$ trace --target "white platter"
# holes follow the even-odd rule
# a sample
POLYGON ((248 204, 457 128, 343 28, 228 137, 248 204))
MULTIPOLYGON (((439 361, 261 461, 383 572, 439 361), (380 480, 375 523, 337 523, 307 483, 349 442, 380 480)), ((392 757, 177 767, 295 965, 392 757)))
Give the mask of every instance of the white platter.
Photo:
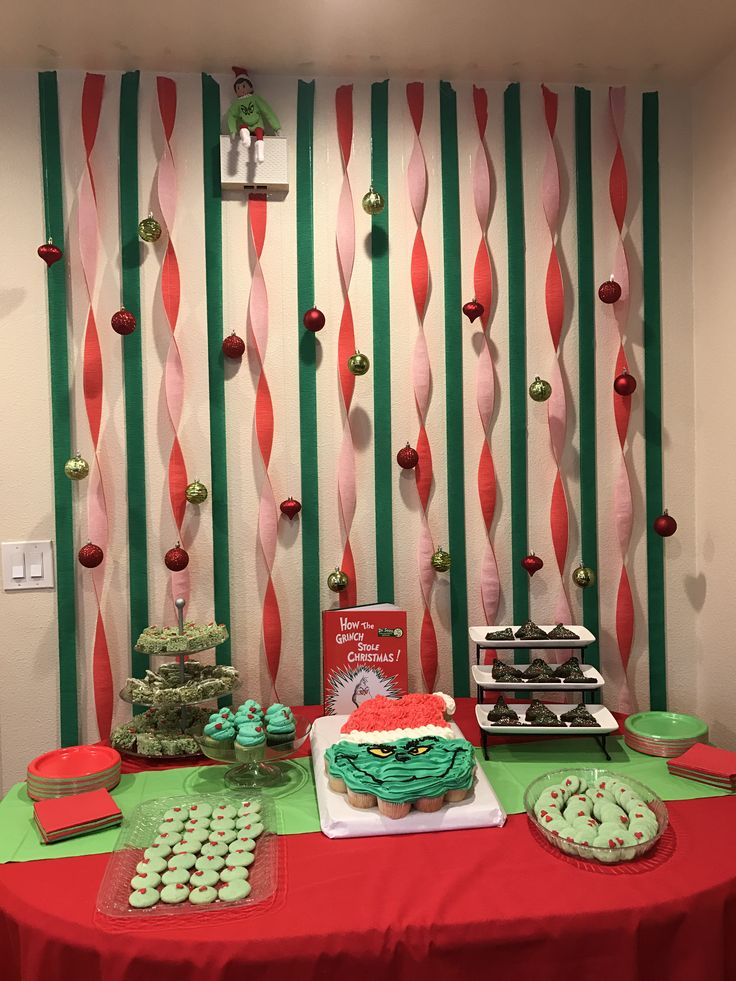
MULTIPOLYGON (((476 716, 479 726, 488 733, 501 735, 505 734, 518 735, 552 735, 556 736, 569 735, 605 735, 617 730, 618 724, 609 710, 602 705, 589 704, 585 706, 600 725, 596 727, 571 727, 567 725, 563 728, 539 726, 496 726, 488 722, 487 716, 492 707, 490 704, 475 705, 476 716)), ((575 703, 570 704, 550 704, 546 706, 559 716, 575 707, 575 703)), ((526 711, 529 707, 529 703, 515 703, 510 706, 516 711, 520 721, 524 721, 526 711)))
MULTIPOLYGON (((352 807, 347 801, 347 796, 330 789, 324 767, 324 755, 327 748, 341 739, 340 730, 348 716, 323 716, 314 722, 311 733, 311 744, 317 797, 322 831, 328 838, 343 838, 387 835, 486 827, 501 827, 505 822, 506 816, 484 772, 476 765, 474 790, 471 797, 462 802, 444 805, 438 812, 426 813, 413 810, 404 818, 392 819, 382 816, 376 808, 364 810, 352 807)), ((455 734, 462 739, 462 734, 456 725, 451 724, 455 734)))
MULTIPOLYGON (((486 634, 490 632, 504 629, 509 626, 514 633, 519 629, 519 625, 492 625, 493 626, 473 626, 469 628, 469 635, 472 642, 479 647, 483 648, 512 649, 542 649, 547 648, 556 649, 583 648, 595 642, 595 636, 582 625, 566 625, 570 630, 578 635, 580 639, 551 640, 547 639, 533 640, 486 640, 486 634)), ((539 624, 540 628, 546 632, 554 629, 555 625, 545 625, 539 624)))
POLYGON ((595 678, 595 684, 589 684, 557 682, 549 683, 534 681, 497 682, 491 676, 492 665, 472 665, 472 675, 474 683, 481 688, 489 690, 505 690, 522 691, 526 688, 532 691, 554 691, 558 692, 595 690, 601 688, 605 683, 603 678, 597 670, 591 665, 581 665, 581 670, 586 677, 595 678))

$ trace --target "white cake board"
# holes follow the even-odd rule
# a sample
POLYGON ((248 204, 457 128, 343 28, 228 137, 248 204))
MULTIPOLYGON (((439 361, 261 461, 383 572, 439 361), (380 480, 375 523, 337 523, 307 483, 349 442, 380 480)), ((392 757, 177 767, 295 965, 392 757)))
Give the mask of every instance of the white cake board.
MULTIPOLYGON (((438 811, 431 813, 420 812, 412 809, 406 817, 399 819, 386 818, 375 808, 365 810, 352 807, 347 801, 347 797, 330 789, 324 767, 324 754, 328 747, 341 740, 340 730, 347 715, 319 717, 313 725, 311 732, 311 745, 321 829, 328 838, 343 838, 413 833, 487 827, 501 827, 505 822, 506 816, 484 772, 476 764, 474 788, 470 797, 461 802, 446 804, 438 811)), ((454 722, 452 728, 457 737, 464 738, 454 722)))

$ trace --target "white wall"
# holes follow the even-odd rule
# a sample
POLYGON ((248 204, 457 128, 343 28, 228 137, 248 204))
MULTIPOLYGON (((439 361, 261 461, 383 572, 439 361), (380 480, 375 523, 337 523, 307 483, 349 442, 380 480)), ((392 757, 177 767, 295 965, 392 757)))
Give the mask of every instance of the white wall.
MULTIPOLYGON (((0 89, 0 173, 0 214, 5 215, 1 288, 0 440, 6 472, 0 539, 54 538, 45 268, 35 253, 43 232, 36 74, 5 74, 0 89)), ((671 705, 684 710, 697 708, 691 670, 698 583, 694 579, 691 179, 688 96, 675 88, 661 93, 663 352, 666 499, 681 528, 666 546, 668 661, 671 705)), ((105 371, 102 459, 110 478, 111 558, 104 606, 116 690, 123 685, 129 665, 124 426, 119 340, 106 325, 119 304, 117 201, 117 114, 119 75, 107 76, 101 127, 93 158, 102 226, 97 308, 105 371)), ((178 328, 188 392, 180 434, 189 473, 209 483, 209 464, 199 76, 177 76, 179 107, 172 145, 180 183, 174 238, 182 273, 182 305, 178 328)), ((5 638, 6 684, 0 688, 1 783, 4 789, 21 776, 29 758, 58 744, 58 687, 54 594, 0 595, 0 618, 5 638)), ((316 296, 328 319, 317 383, 320 444, 320 533, 323 576, 340 556, 335 478, 341 437, 336 360, 341 301, 334 243, 340 168, 334 117, 335 79, 319 79, 315 107, 316 296)), ((260 632, 262 584, 254 574, 257 467, 253 451, 254 383, 246 364, 227 376, 233 657, 246 680, 241 693, 259 696, 263 683, 260 632)), ((295 191, 282 204, 270 203, 263 262, 270 303, 270 335, 267 365, 276 418, 272 476, 277 500, 299 494, 297 397, 295 191)), ((414 227, 404 178, 412 139, 402 80, 390 84, 391 288, 394 446, 416 439, 417 425, 409 378, 416 325, 409 280, 409 254, 414 227)), ((160 623, 167 608, 168 577, 160 558, 172 542, 173 528, 165 495, 164 474, 171 436, 161 393, 166 326, 160 313, 159 254, 151 249, 142 266, 146 435, 151 619, 160 623)), ((497 185, 489 235, 499 300, 492 327, 498 382, 493 448, 499 485, 496 549, 502 585, 501 618, 511 610, 510 510, 503 86, 489 84, 488 146, 497 185)), ((423 140, 430 179, 424 231, 433 279, 426 324, 434 384, 428 426, 437 480, 429 517, 436 543, 447 543, 442 248, 438 86, 427 83, 423 140)), ((602 663, 610 682, 604 700, 615 708, 621 676, 613 626, 618 560, 612 509, 612 478, 618 458, 611 389, 617 337, 598 308, 598 464, 602 663)), ((553 354, 544 311, 544 275, 550 246, 539 190, 547 142, 540 90, 532 85, 522 88, 527 277, 528 376, 549 374, 553 354)), ((547 623, 556 598, 555 564, 548 527, 552 480, 546 410, 529 402, 529 539, 547 564, 532 582, 532 616, 547 623)), ((629 673, 637 707, 648 707, 642 385, 632 403, 629 458, 636 510, 629 565, 636 605, 636 629, 629 673)), ((351 292, 358 347, 371 351, 370 261, 362 245, 369 226, 359 201, 369 183, 369 82, 358 82, 354 91, 355 138, 350 174, 356 211, 356 262, 351 292)), ((284 630, 279 692, 284 701, 301 701, 301 542, 298 532, 282 523, 274 575, 284 630)), ((478 579, 483 527, 474 481, 482 438, 475 403, 476 348, 472 329, 463 325, 469 621, 482 622, 478 579)), ((641 310, 640 90, 629 90, 624 149, 629 169, 632 302, 627 348, 633 371, 643 378, 641 310)), ((606 193, 613 148, 605 87, 592 89, 596 280, 608 278, 617 235, 606 193)), ((412 635, 410 680, 420 685, 417 649, 421 603, 416 579, 417 512, 414 500, 400 491, 398 474, 394 488, 396 601, 408 608, 412 635)), ((225 324, 243 335, 250 278, 245 207, 232 197, 223 206, 225 324)), ((459 83, 458 94, 463 297, 470 297, 478 230, 472 196, 471 163, 477 142, 470 84, 459 83)), ((570 509, 569 572, 578 562, 577 419, 588 407, 577 405, 577 313, 572 286, 562 356, 569 384, 568 443, 563 462, 570 509)), ((573 87, 552 86, 560 95, 557 147, 563 182, 560 246, 571 284, 576 284, 573 87)), ((373 444, 368 440, 357 449, 358 501, 353 537, 360 580, 359 602, 373 599, 373 444)), ((59 74, 67 221, 74 219, 83 158, 80 127, 81 72, 59 74)), ((70 233, 70 330, 74 368, 75 444, 89 460, 91 448, 81 393, 81 347, 85 306, 76 248, 70 233)), ((95 608, 87 578, 78 572, 80 707, 83 740, 96 740, 89 667, 95 608)), ((140 214, 147 212, 160 140, 153 75, 143 74, 140 103, 140 214)), ((211 513, 204 507, 192 548, 192 618, 212 618, 211 513)), ((439 688, 451 689, 448 589, 440 583, 432 606, 440 644, 439 688)), ((270 78, 262 83, 289 136, 295 132, 296 78, 270 78)), ((85 527, 84 486, 75 488, 75 536, 81 540, 85 527)), ((355 404, 372 416, 372 379, 356 386, 355 404)), ((580 619, 580 595, 570 586, 574 618, 580 619)), ((126 717, 129 706, 117 704, 115 723, 126 717)), ((723 509, 713 480, 713 507, 723 509)), ((323 584, 322 606, 334 600, 323 584)), ((223 101, 228 100, 229 80, 223 76, 223 101)))

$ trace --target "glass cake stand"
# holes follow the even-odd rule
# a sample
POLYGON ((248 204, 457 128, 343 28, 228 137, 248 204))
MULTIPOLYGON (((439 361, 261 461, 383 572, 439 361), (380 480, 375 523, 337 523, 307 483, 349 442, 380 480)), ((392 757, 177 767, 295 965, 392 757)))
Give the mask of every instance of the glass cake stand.
POLYGON ((234 747, 211 747, 200 737, 195 737, 203 753, 211 760, 222 763, 232 763, 236 764, 225 772, 224 779, 226 786, 232 789, 249 790, 280 787, 289 782, 289 774, 277 763, 287 759, 300 749, 310 735, 312 723, 303 716, 295 715, 295 735, 291 742, 283 746, 264 746, 245 751, 239 748, 237 756, 234 747))

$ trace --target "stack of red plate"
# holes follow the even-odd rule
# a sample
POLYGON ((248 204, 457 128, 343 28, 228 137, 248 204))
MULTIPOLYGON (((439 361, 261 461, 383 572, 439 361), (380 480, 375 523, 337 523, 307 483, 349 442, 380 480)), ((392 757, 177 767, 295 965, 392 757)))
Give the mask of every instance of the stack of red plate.
POLYGON ((117 751, 109 747, 89 745, 63 748, 39 756, 27 766, 27 790, 29 797, 36 800, 69 796, 101 789, 111 790, 120 782, 121 758, 117 751))
POLYGON ((628 717, 624 724, 624 741, 630 748, 647 755, 671 758, 679 756, 698 742, 707 741, 708 731, 706 723, 694 716, 678 713, 654 711, 639 713, 628 717))

